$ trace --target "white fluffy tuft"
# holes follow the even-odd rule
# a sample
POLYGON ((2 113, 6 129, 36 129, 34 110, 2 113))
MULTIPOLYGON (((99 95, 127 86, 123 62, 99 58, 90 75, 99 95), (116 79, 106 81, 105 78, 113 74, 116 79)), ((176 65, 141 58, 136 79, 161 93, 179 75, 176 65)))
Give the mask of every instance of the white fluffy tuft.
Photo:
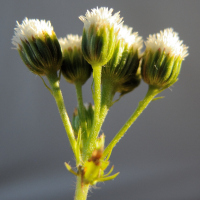
POLYGON ((97 8, 99 7, 92 9, 91 13, 88 9, 85 16, 80 16, 79 18, 84 24, 85 29, 88 30, 91 24, 96 24, 100 26, 103 25, 107 24, 114 25, 114 28, 116 32, 118 31, 120 27, 123 22, 122 21, 123 18, 120 18, 120 12, 118 12, 113 15, 112 16, 113 9, 107 10, 109 9, 105 7, 97 8))
POLYGON ((81 48, 82 36, 75 35, 69 34, 71 35, 68 35, 64 38, 60 38, 59 41, 60 45, 62 50, 67 50, 68 48, 72 48, 72 49, 76 46, 77 48, 81 48))
POLYGON ((19 24, 18 20, 17 22, 17 26, 14 30, 14 35, 12 39, 12 41, 13 45, 17 47, 18 49, 18 45, 21 44, 21 40, 23 40, 33 37, 37 36, 39 37, 43 37, 43 33, 46 32, 51 36, 53 31, 53 27, 51 26, 51 22, 49 21, 46 22, 45 20, 31 19, 25 18, 22 22, 22 24, 19 24))
POLYGON ((138 36, 138 32, 134 32, 132 33, 133 28, 129 27, 125 25, 123 25, 120 29, 118 36, 118 39, 122 39, 127 43, 130 48, 130 46, 134 46, 135 49, 136 47, 139 51, 141 50, 143 46, 143 42, 142 37, 138 36))
POLYGON ((176 56, 181 56, 183 60, 188 54, 188 48, 186 45, 182 44, 184 42, 180 40, 179 39, 178 33, 175 32, 174 33, 172 28, 168 28, 163 31, 160 31, 160 33, 149 35, 146 42, 145 43, 147 49, 152 49, 150 50, 157 51, 160 47, 161 51, 165 50, 166 54, 168 54, 176 56))

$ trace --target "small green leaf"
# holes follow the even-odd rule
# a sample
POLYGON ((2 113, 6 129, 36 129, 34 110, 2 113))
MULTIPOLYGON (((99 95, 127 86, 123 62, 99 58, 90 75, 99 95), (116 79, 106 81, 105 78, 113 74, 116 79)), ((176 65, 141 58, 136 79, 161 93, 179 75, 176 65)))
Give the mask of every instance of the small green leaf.
POLYGON ((156 101, 157 100, 165 98, 163 97, 165 96, 161 96, 161 97, 152 98, 154 99, 151 101, 156 101))
POLYGON ((48 90, 49 90, 52 95, 53 95, 53 93, 52 89, 49 88, 42 77, 43 76, 37 75, 42 79, 43 83, 48 90))
POLYGON ((104 178, 110 175, 112 172, 114 168, 114 165, 113 165, 109 172, 103 176, 101 177, 104 178))
POLYGON ((68 171, 77 176, 79 175, 74 171, 72 170, 71 166, 67 163, 65 161, 65 165, 68 171))
POLYGON ((98 179, 98 182, 102 182, 112 180, 117 177, 120 172, 117 173, 111 176, 98 179))

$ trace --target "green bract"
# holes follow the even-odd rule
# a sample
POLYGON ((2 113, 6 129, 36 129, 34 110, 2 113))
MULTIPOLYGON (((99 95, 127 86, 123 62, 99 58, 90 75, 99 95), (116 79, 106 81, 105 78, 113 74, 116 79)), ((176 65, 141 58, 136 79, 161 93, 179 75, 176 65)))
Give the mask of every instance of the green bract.
POLYGON ((114 27, 107 25, 99 27, 93 24, 89 28, 88 32, 84 27, 83 31, 82 46, 82 52, 85 59, 85 60, 93 66, 102 66, 106 64, 109 61, 113 54, 116 39, 116 35, 114 32, 114 27))
POLYGON ((161 51, 159 48, 156 53, 150 50, 145 52, 142 64, 142 76, 144 81, 148 84, 155 87, 162 89, 169 87, 175 83, 178 79, 177 79, 180 72, 182 61, 182 59, 179 55, 178 57, 174 56, 170 56, 170 55, 165 53, 165 51, 161 51))
POLYGON ((34 73, 40 75, 46 75, 50 73, 58 71, 60 69, 62 61, 62 56, 61 49, 56 36, 55 34, 52 34, 51 38, 47 33, 45 35, 44 33, 44 38, 38 38, 33 37, 24 41, 22 39, 21 44, 21 46, 19 43, 19 46, 18 51, 23 61, 28 68, 34 73))

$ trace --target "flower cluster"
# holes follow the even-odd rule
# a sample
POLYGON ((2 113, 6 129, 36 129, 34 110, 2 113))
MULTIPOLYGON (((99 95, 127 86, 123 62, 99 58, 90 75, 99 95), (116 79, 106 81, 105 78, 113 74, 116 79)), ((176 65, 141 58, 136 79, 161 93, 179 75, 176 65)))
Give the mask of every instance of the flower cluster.
POLYGON ((21 24, 17 23, 12 41, 23 61, 30 70, 41 77, 45 85, 50 91, 56 101, 60 115, 76 160, 77 172, 73 171, 70 165, 65 163, 67 169, 73 174, 77 176, 77 186, 75 199, 86 199, 89 187, 99 182, 107 181, 115 178, 119 173, 110 176, 113 168, 105 175, 105 171, 109 164, 109 159, 114 147, 124 135, 128 129, 147 106, 154 98, 158 94, 175 83, 178 79, 182 62, 188 54, 188 47, 183 44, 183 41, 179 40, 178 33, 174 32, 172 28, 165 29, 159 33, 150 35, 144 43, 141 36, 130 27, 124 25, 119 13, 112 14, 113 10, 104 7, 96 8, 86 12, 85 16, 80 16, 79 19, 84 23, 82 36, 74 35, 68 35, 58 40, 50 21, 30 19, 25 18, 21 24), (116 101, 113 102, 113 98, 116 93, 120 93, 120 97, 134 90, 140 83, 142 79, 150 86, 146 95, 128 120, 111 141, 106 148, 104 148, 105 138, 104 133, 99 137, 103 123, 110 108, 116 101), (75 85, 78 105, 74 112, 71 124, 66 110, 60 86, 60 80, 62 74, 66 81, 75 85), (94 105, 90 104, 87 107, 83 102, 82 87, 92 74, 93 80, 91 88, 94 101, 94 105), (49 82, 49 87, 45 82, 41 76, 45 76, 49 82), (143 42, 146 47, 143 53, 143 42))
MULTIPOLYGON (((36 74, 43 75, 59 70, 62 63, 62 72, 67 81, 73 83, 79 80, 83 85, 90 76, 91 72, 90 62, 92 67, 105 65, 102 74, 103 81, 108 76, 115 84, 113 94, 118 91, 122 94, 129 92, 139 85, 140 79, 140 69, 139 62, 141 59, 143 43, 142 37, 138 36, 137 32, 132 33, 132 28, 124 25, 122 19, 118 12, 112 15, 113 9, 109 9, 104 7, 98 8, 87 11, 85 16, 78 17, 84 24, 83 33, 83 37, 76 35, 69 35, 65 38, 60 38, 58 43, 58 41, 50 21, 30 19, 25 18, 21 24, 17 23, 17 28, 15 28, 15 34, 12 39, 12 43, 17 49, 23 61, 32 72, 36 74)), ((168 86, 176 80, 180 70, 182 60, 188 55, 188 47, 183 44, 183 41, 179 40, 178 33, 174 32, 172 28, 169 28, 156 34, 150 35, 145 42, 146 49, 143 56, 141 68, 143 80, 150 85, 156 85, 161 88, 168 86), (172 74, 173 66, 178 66, 174 75, 172 80, 172 74), (164 82, 158 79, 163 78, 164 82)))

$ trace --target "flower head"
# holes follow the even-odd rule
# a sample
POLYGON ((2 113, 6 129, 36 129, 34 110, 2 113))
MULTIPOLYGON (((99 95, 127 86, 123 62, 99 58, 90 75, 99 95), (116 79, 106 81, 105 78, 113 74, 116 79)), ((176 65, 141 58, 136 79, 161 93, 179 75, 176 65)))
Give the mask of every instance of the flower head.
POLYGON ((64 38, 60 38, 59 41, 62 51, 63 56, 63 60, 61 68, 62 73, 66 80, 71 83, 75 83, 76 84, 78 82, 83 85, 90 76, 92 71, 92 68, 88 62, 84 59, 82 54, 81 47, 82 37, 81 37, 77 35, 66 35, 68 36, 64 38))
POLYGON ((112 56, 117 38, 118 33, 122 24, 122 18, 120 18, 119 13, 119 12, 112 15, 113 9, 108 10, 108 8, 103 7, 99 9, 97 6, 97 9, 92 9, 91 13, 87 10, 85 18, 84 16, 80 16, 79 18, 84 24, 83 30, 82 49, 83 55, 86 60, 94 67, 95 66, 102 66, 106 64, 110 59, 112 56))
POLYGON ((149 35, 146 42, 145 41, 146 49, 144 54, 144 58, 142 64, 142 76, 145 82, 153 86, 161 89, 166 88, 170 86, 175 83, 178 79, 177 78, 180 72, 182 62, 188 54, 188 50, 187 52, 188 47, 183 44, 182 45, 183 41, 179 40, 178 33, 174 32, 172 28, 169 28, 159 33, 153 35, 149 35))
POLYGON ((117 92, 121 93, 121 95, 123 95, 131 91, 139 85, 141 79, 139 63, 141 56, 141 52, 140 52, 143 46, 143 42, 142 37, 138 36, 137 32, 132 33, 132 29, 127 26, 122 26, 120 30, 118 35, 118 39, 115 46, 113 55, 109 61, 102 70, 102 84, 104 84, 105 83, 103 82, 108 80, 112 81, 113 89, 113 95, 117 92))
POLYGON ((62 59, 62 55, 60 47, 57 38, 50 21, 41 20, 35 19, 31 19, 25 18, 21 24, 17 23, 12 40, 13 45, 16 47, 22 59, 29 69, 34 73, 40 75, 45 75, 50 73, 55 72, 60 69, 62 59))

